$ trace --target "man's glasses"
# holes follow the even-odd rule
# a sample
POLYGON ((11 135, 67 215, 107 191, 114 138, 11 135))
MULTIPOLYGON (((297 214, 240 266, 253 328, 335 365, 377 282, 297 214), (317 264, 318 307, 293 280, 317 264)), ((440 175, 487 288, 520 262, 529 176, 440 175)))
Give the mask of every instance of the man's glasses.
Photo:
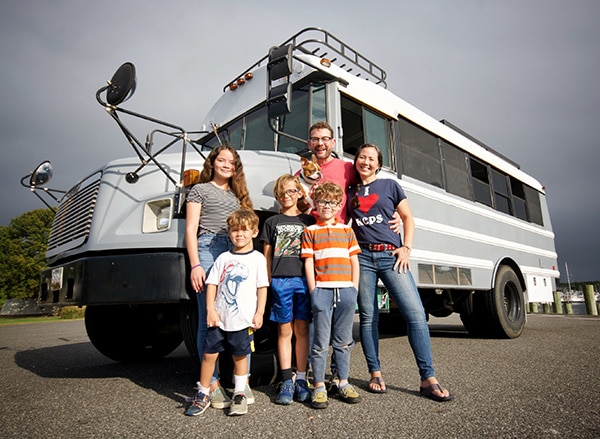
POLYGON ((310 139, 309 139, 312 144, 317 144, 321 142, 326 143, 330 142, 332 139, 332 137, 326 136, 322 137, 310 137, 310 139))
POLYGON ((323 207, 328 206, 332 208, 335 208, 341 205, 341 202, 332 200, 316 200, 316 204, 320 207, 323 207))

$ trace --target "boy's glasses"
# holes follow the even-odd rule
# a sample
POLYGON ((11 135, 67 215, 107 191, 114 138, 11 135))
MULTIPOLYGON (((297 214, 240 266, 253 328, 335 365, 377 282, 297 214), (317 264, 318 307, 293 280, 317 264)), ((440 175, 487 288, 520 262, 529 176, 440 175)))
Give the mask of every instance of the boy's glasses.
POLYGON ((285 190, 284 194, 290 197, 291 197, 301 192, 299 189, 287 189, 289 190, 285 190))
POLYGON ((320 207, 323 207, 328 206, 332 208, 335 208, 341 205, 341 202, 332 200, 316 200, 316 204, 320 207))

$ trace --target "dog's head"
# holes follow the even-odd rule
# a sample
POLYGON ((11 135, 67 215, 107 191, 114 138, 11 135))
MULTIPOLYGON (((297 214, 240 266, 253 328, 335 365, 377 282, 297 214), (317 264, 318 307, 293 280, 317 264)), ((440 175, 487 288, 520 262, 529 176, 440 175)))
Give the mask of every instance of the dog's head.
POLYGON ((318 182, 322 178, 321 166, 317 163, 316 156, 313 154, 310 161, 302 156, 301 163, 302 171, 300 174, 307 182, 314 183, 318 182))

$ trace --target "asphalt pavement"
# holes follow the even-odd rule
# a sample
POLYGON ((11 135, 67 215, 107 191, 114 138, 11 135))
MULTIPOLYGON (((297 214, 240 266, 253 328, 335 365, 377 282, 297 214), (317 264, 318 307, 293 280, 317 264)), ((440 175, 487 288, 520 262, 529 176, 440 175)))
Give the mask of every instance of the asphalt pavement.
POLYGON ((0 438, 197 438, 293 437, 364 438, 600 438, 600 383, 598 366, 600 357, 600 318, 583 316, 530 315, 523 336, 513 340, 470 339, 456 315, 448 318, 430 320, 434 361, 438 378, 457 397, 453 402, 438 403, 419 396, 417 370, 406 337, 383 336, 380 345, 383 374, 389 390, 387 394, 371 394, 366 391, 369 376, 359 343, 353 348, 350 380, 359 390, 363 401, 352 406, 332 397, 328 409, 315 410, 306 405, 279 406, 273 403, 276 393, 274 384, 254 388, 256 403, 250 406, 248 415, 233 418, 226 416, 226 411, 211 408, 202 416, 190 418, 182 415, 197 378, 197 369, 183 345, 163 360, 139 364, 120 364, 101 356, 90 343, 82 320, 0 326, 0 438))

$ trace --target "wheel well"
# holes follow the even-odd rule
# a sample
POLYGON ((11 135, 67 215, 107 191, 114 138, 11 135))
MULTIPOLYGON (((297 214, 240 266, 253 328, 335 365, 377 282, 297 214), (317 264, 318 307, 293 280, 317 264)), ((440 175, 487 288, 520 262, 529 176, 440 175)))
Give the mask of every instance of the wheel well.
POLYGON ((513 259, 506 257, 498 262, 495 268, 493 277, 492 282, 491 288, 494 288, 496 280, 496 276, 499 270, 503 266, 507 266, 511 268, 514 272, 519 280, 521 287, 523 292, 526 292, 526 284, 525 279, 518 265, 513 259))

